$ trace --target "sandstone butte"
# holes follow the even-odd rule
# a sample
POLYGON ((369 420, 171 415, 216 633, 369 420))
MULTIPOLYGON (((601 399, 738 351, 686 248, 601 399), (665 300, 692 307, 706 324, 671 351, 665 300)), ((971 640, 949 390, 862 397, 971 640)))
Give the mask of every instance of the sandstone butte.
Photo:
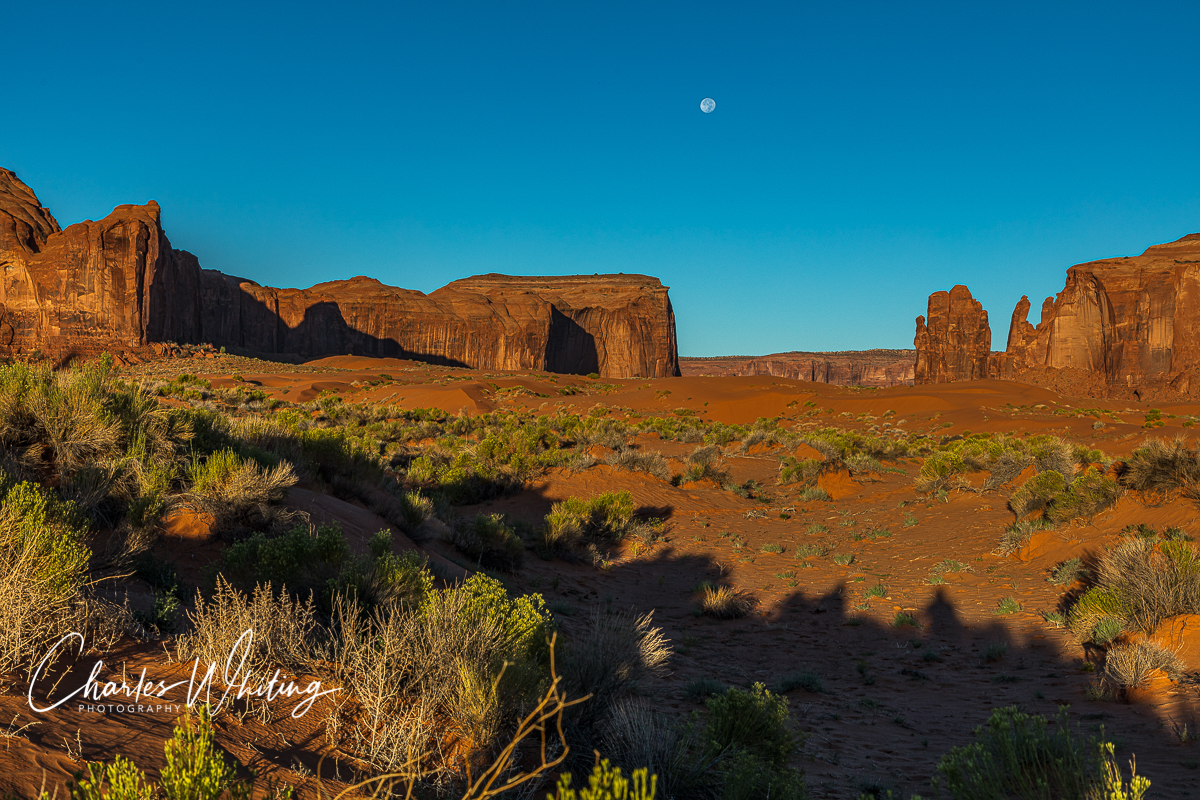
POLYGON ((767 376, 849 386, 882 387, 914 384, 914 350, 875 349, 862 351, 816 352, 792 352, 758 356, 731 356, 700 358, 680 357, 681 372, 685 376, 767 376))
POLYGON ((477 276, 454 282, 429 294, 392 287, 365 277, 319 284, 308 289, 277 289, 201 267, 195 255, 172 247, 162 227, 159 204, 121 205, 99 222, 87 221, 63 229, 14 172, 0 168, 0 354, 15 355, 37 351, 55 357, 144 351, 156 343, 204 343, 261 355, 284 354, 311 358, 345 354, 410 358, 443 365, 500 370, 538 370, 617 377, 658 377, 679 375, 675 321, 667 289, 658 279, 641 275, 542 277, 477 276))
POLYGON ((1035 326, 1028 321, 1030 299, 1022 296, 1012 315, 1005 352, 987 355, 984 344, 990 337, 986 314, 964 286, 930 296, 928 322, 917 318, 917 383, 998 377, 1101 394, 1152 396, 1187 394, 1200 389, 1200 234, 1191 234, 1173 242, 1149 247, 1139 256, 1104 259, 1069 267, 1063 291, 1042 303, 1040 322, 1035 326))
POLYGON ((914 379, 916 384, 940 383, 988 378, 988 364, 991 353, 991 332, 987 313, 964 285, 956 285, 948 292, 942 291, 929 295, 927 317, 918 315, 916 322, 914 379))

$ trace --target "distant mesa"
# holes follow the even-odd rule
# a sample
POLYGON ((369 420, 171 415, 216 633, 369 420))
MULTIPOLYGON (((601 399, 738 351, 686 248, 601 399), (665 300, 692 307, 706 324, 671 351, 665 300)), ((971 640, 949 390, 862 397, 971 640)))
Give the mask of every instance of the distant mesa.
POLYGON ((861 351, 817 352, 791 352, 760 356, 732 356, 701 358, 680 357, 680 367, 683 376, 768 376, 848 386, 884 387, 914 384, 914 350, 874 349, 861 351))
POLYGON ((39 352, 58 358, 145 349, 158 342, 205 343, 258 355, 289 355, 311 358, 341 354, 409 358, 442 365, 501 370, 537 370, 618 377, 658 377, 679 375, 675 320, 667 288, 657 279, 639 274, 549 277, 478 276, 454 282, 430 294, 391 287, 365 276, 319 284, 308 289, 277 289, 201 267, 196 255, 172 248, 161 225, 158 203, 119 206, 100 222, 84 221, 64 230, 15 173, 0 168, 0 354, 15 355, 39 352))
POLYGON ((1038 325, 1029 323, 1030 298, 1022 297, 1012 314, 1005 353, 985 356, 983 342, 991 339, 986 314, 964 286, 930 295, 928 321, 918 316, 916 338, 916 382, 935 383, 991 377, 1007 378, 1093 396, 1171 397, 1200 391, 1200 234, 1191 234, 1175 241, 1150 247, 1139 256, 1105 259, 1069 267, 1064 290, 1043 302, 1038 325))

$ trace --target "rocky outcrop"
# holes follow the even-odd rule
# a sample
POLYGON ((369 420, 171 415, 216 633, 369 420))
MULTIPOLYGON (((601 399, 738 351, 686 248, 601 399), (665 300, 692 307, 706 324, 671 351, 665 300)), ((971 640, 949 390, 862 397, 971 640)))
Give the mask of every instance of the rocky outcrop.
POLYGON ((1132 387, 1149 384, 1188 382, 1188 373, 1200 367, 1200 234, 1193 234, 1170 243, 1150 247, 1139 256, 1106 259, 1069 267, 1064 291, 1042 303, 1040 322, 1036 327, 1028 322, 1029 298, 1022 297, 1013 314, 1007 350, 1017 371, 1074 370, 1102 377, 1108 385, 1132 387))
POLYGON ((991 352, 991 332, 987 313, 965 285, 957 285, 948 292, 942 291, 929 295, 927 317, 918 316, 916 322, 914 379, 916 384, 924 384, 974 380, 988 377, 991 352))
POLYGON ((679 359, 683 376, 761 375, 825 383, 835 385, 882 387, 913 384, 914 374, 914 350, 901 350, 876 349, 863 351, 819 352, 790 352, 757 357, 743 356, 679 359))
POLYGON ((674 317, 667 289, 655 278, 639 275, 606 275, 535 278, 488 275, 457 281, 429 295, 388 286, 366 277, 320 284, 307 290, 267 288, 251 281, 200 268, 197 257, 172 247, 163 230, 158 204, 120 206, 100 222, 87 221, 62 229, 29 188, 10 171, 0 169, 0 350, 12 355, 38 350, 58 357, 142 348, 156 342, 206 343, 264 354, 393 356, 482 369, 532 369, 622 377, 659 377, 679 374, 674 317))

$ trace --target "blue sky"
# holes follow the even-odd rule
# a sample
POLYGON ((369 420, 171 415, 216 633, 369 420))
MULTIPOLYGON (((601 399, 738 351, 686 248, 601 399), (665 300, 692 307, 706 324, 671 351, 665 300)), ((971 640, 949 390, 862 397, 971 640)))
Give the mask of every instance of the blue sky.
POLYGON ((197 253, 202 265, 281 287, 363 275, 426 292, 470 274, 648 273, 671 286, 682 355, 758 354, 782 351, 908 347, 929 293, 965 282, 991 313, 995 347, 1003 348, 1012 309, 1022 293, 1039 302, 1061 289, 1070 264, 1142 250, 1200 229, 1200 66, 1194 56, 1199 3, 556 3, 210 4, 19 4, 5 11, 5 97, 0 115, 0 165, 16 170, 63 224, 102 217, 118 204, 159 200, 172 245, 197 253), (718 102, 712 115, 698 109, 704 96, 718 102))

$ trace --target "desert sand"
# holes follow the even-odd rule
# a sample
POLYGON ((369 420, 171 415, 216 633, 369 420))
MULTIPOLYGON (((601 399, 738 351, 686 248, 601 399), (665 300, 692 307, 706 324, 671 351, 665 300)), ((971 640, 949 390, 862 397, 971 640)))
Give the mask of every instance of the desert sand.
MULTIPOLYGON (((787 693, 799 728, 810 734, 798 761, 814 798, 856 797, 865 787, 926 794, 940 754, 966 742, 994 708, 1016 704, 1051 718, 1061 704, 1087 729, 1103 726, 1123 760, 1136 753, 1138 771, 1151 777, 1155 797, 1192 797, 1200 758, 1193 741, 1200 701, 1193 680, 1157 681, 1122 696, 1095 699, 1096 653, 1044 619, 1081 587, 1050 585, 1048 572, 1066 557, 1092 558, 1128 525, 1178 526, 1198 534, 1196 503, 1175 497, 1152 503, 1130 493, 1097 517, 1038 534, 1012 557, 994 555, 999 535, 1014 516, 1005 505, 1012 486, 984 493, 957 489, 940 499, 913 491, 921 459, 902 458, 880 474, 831 473, 820 479, 832 500, 803 502, 796 486, 776 485, 780 455, 812 456, 811 449, 756 445, 745 452, 726 452, 731 485, 755 481, 760 488, 745 498, 708 480, 681 485, 599 463, 581 471, 550 469, 515 493, 454 512, 461 517, 497 512, 536 527, 556 501, 627 489, 643 514, 666 520, 664 539, 647 548, 627 540, 602 567, 533 557, 504 581, 516 592, 541 592, 567 633, 593 606, 651 611, 673 646, 670 675, 641 689, 657 705, 682 715, 702 707, 683 690, 702 677, 742 687, 806 671, 817 678, 787 693), (724 579, 760 599, 758 611, 742 619, 716 620, 695 614, 697 585, 724 579), (970 565, 931 586, 935 566, 947 558, 970 565), (997 614, 1005 597, 1017 598, 1021 611, 997 614), (894 627, 897 612, 911 613, 917 626, 894 627), (981 656, 998 642, 1008 649, 993 662, 981 656), (834 554, 853 554, 849 565, 835 564, 834 554), (879 584, 882 596, 867 598, 866 589, 879 584)), ((1200 403, 1159 404, 1165 427, 1146 429, 1144 404, 1073 398, 1041 388, 997 380, 870 389, 760 376, 604 380, 539 372, 480 372, 395 359, 336 357, 294 366, 219 355, 193 363, 164 358, 125 368, 126 377, 141 379, 195 372, 216 386, 253 386, 286 403, 303 403, 329 393, 349 401, 480 414, 500 409, 606 414, 621 419, 690 414, 707 421, 744 425, 769 416, 788 429, 832 426, 861 431, 886 420, 912 434, 1051 433, 1121 459, 1149 437, 1181 435, 1200 403)), ((124 753, 146 768, 159 769, 174 713, 86 715, 67 709, 36 716, 27 707, 22 676, 9 676, 0 711, 7 725, 0 788, 26 795, 45 785, 61 787, 82 761, 124 753)), ((251 716, 218 721, 218 742, 246 768, 309 792, 325 744, 316 715, 297 721, 279 713, 268 723, 251 716)), ((170 519, 156 550, 192 582, 223 546, 194 515, 170 519)), ((305 486, 293 489, 286 504, 320 521, 338 520, 356 549, 388 523, 365 508, 305 486)), ((125 642, 106 658, 110 671, 173 670, 162 643, 125 642)), ((1173 633, 1189 669, 1200 670, 1200 623, 1179 621, 1173 633)), ((647 434, 634 441, 640 449, 661 451, 676 473, 693 446, 647 434)), ((420 548, 462 577, 477 567, 434 535, 420 548)), ((320 765, 329 786, 342 787, 352 771, 335 756, 320 765)), ((144 602, 148 588, 130 580, 130 602, 144 602)), ((393 528, 397 549, 419 547, 393 528)))

